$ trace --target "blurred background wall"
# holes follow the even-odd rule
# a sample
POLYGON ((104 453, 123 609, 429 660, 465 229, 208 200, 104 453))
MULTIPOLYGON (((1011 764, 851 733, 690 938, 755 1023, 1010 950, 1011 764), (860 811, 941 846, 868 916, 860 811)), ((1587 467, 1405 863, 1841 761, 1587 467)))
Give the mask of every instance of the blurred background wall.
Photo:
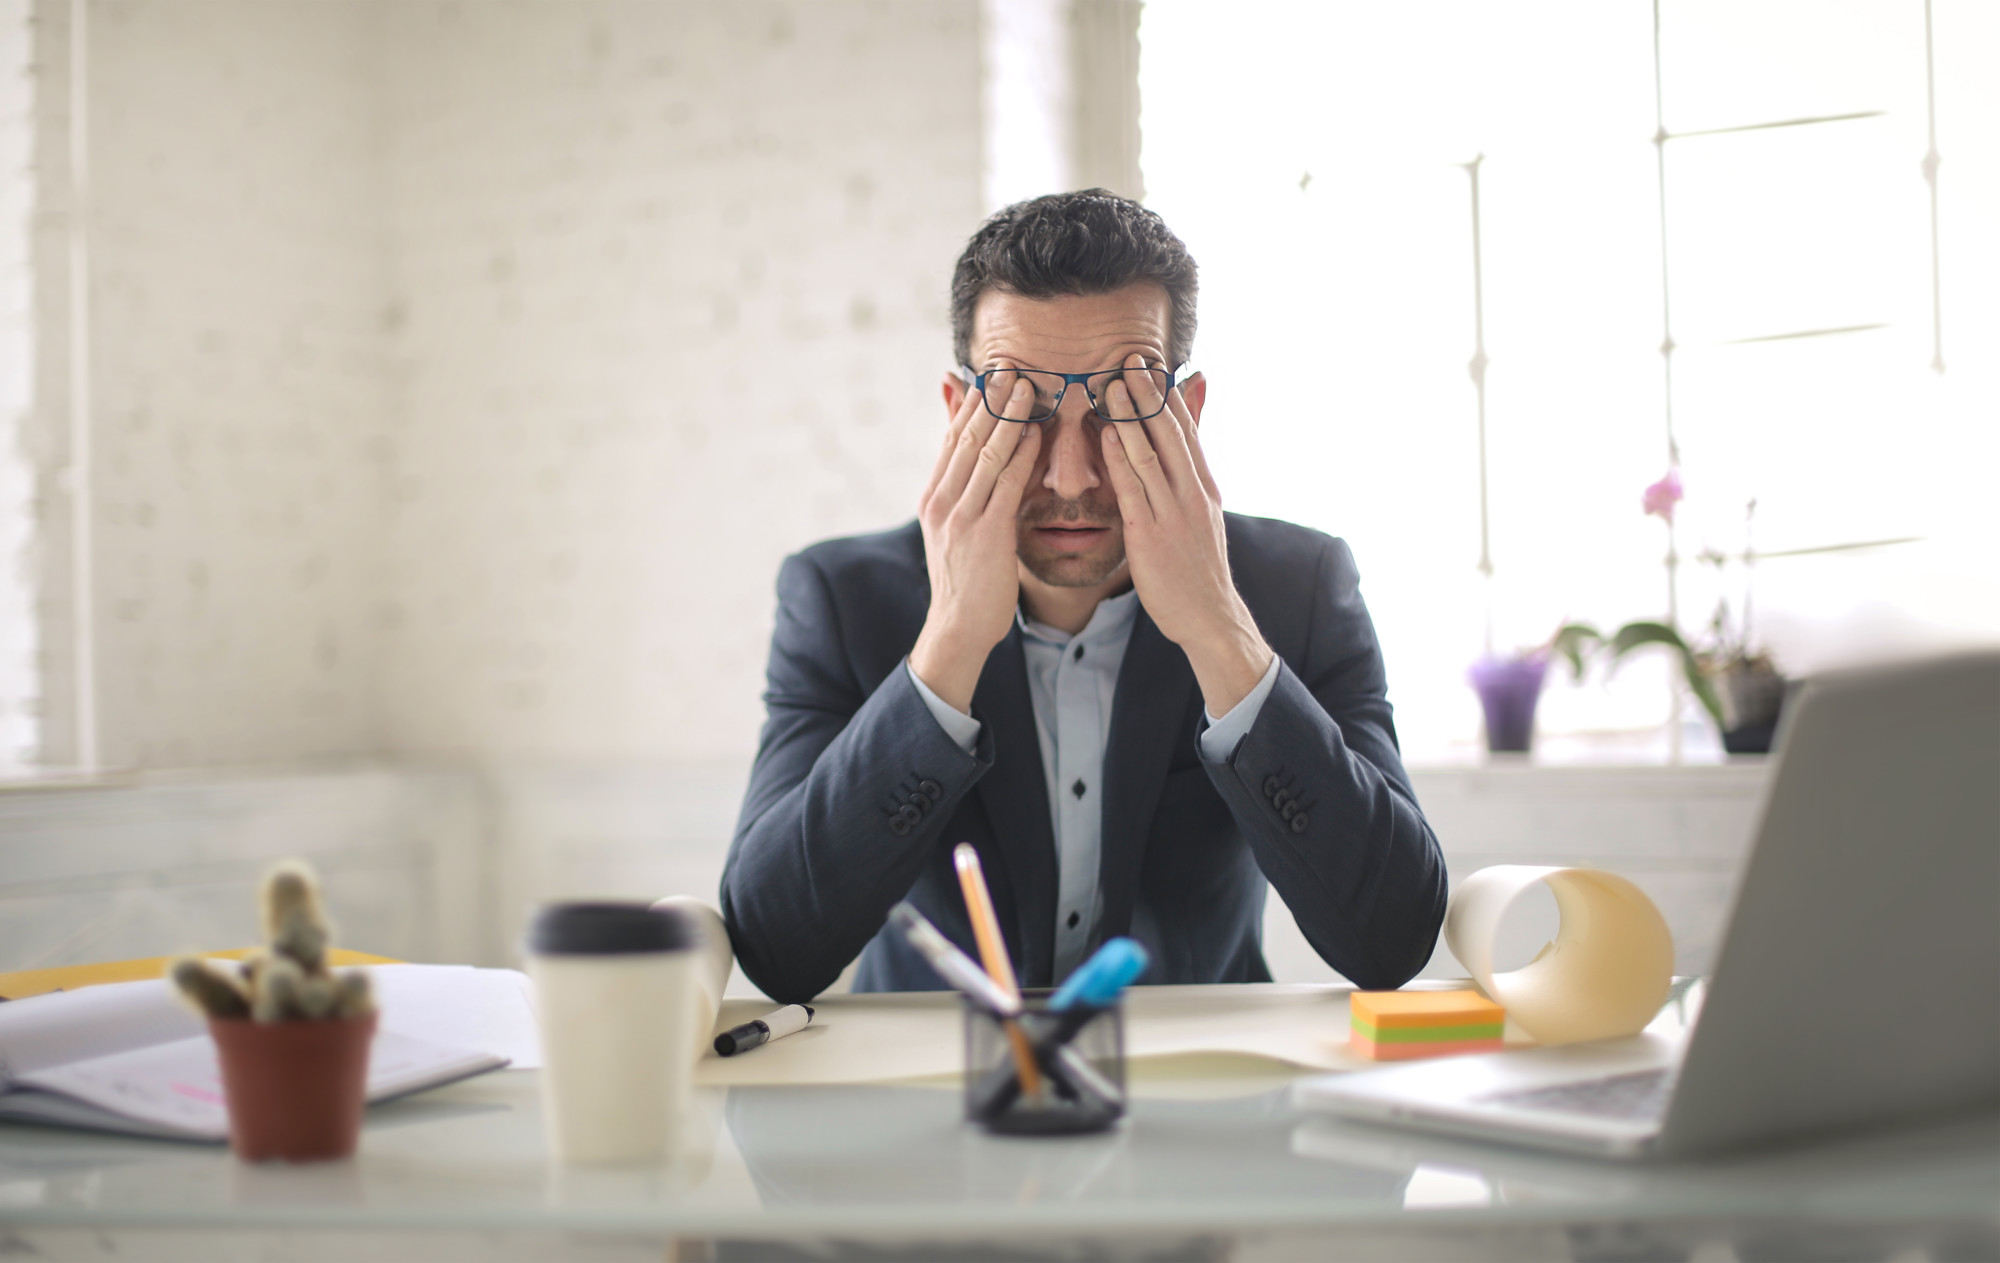
MULTIPOLYGON (((1243 165, 1277 144, 1246 114, 1237 147, 1199 131, 1141 137, 1141 83, 1210 119, 1260 91, 1255 67, 1141 65, 1143 23, 1173 57, 1206 46, 1188 7, 1119 0, 0 0, 0 423, 12 436, 0 456, 0 742, 19 779, 0 791, 0 969, 239 943, 250 936, 248 884, 274 856, 305 852, 326 870, 352 946, 415 957, 505 962, 528 903, 548 895, 713 893, 761 715, 758 698, 778 560, 815 539, 906 521, 938 441, 949 265, 984 211, 1024 195, 1095 184, 1143 194, 1142 140, 1217 255, 1253 253, 1226 198, 1197 199, 1206 154, 1243 165)), ((1669 908, 1687 969, 1705 968, 1763 781, 1760 765, 1556 769, 1472 764, 1415 769, 1455 873, 1493 862, 1598 862, 1633 874, 1669 908)), ((1274 899, 1267 948, 1280 978, 1328 977, 1274 899)), ((1300 516, 1297 486, 1243 475, 1235 507, 1300 516)), ((1322 524, 1389 541, 1413 528, 1378 512, 1322 524)), ((1465 709, 1456 659, 1424 678, 1449 717, 1465 709)), ((1382 466, 1382 479, 1461 474, 1459 457, 1435 450, 1436 470, 1382 466)), ((1402 565, 1370 593, 1437 587, 1402 565)), ((1346 474, 1348 507, 1374 504, 1367 478, 1346 474)), ((1247 13, 1248 29, 1282 29, 1276 8, 1247 13)), ((1465 388, 1457 342, 1441 379, 1465 388)))

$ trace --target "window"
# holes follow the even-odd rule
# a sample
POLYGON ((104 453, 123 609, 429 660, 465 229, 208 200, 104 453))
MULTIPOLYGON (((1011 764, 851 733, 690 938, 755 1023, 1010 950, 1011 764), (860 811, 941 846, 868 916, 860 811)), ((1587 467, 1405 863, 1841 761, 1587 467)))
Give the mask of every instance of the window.
MULTIPOLYGON (((1204 267, 1199 361, 1213 381, 1203 438, 1231 509, 1289 518, 1348 538, 1385 648, 1405 751, 1417 762, 1472 758, 1480 721, 1464 670, 1488 642, 1501 651, 1542 642, 1566 616, 1608 626, 1669 611, 1666 527, 1639 512, 1640 492, 1677 460, 1688 491, 1675 528, 1679 626, 1697 634, 1723 597, 1739 617, 1753 548, 1755 632, 1796 673, 1893 641, 1933 643, 2000 632, 2000 590, 1985 513, 2000 397, 1992 361, 2000 261, 1989 225, 2000 221, 1999 96, 1983 69, 2000 49, 2000 17, 1974 0, 1937 0, 1933 34, 1921 2, 1660 0, 1655 101, 1655 8, 1644 3, 1353 5, 1150 0, 1142 24, 1143 173, 1149 197, 1204 267), (1483 355, 1489 580, 1483 575, 1477 355, 1483 355), (1934 238, 1926 172, 1935 94, 1939 215, 1934 238), (1854 543, 1915 538, 1920 543, 1776 556, 1854 543), (1738 559, 1721 568, 1695 563, 1704 550, 1738 559)), ((1607 685, 1549 688, 1542 705, 1543 751, 1553 757, 1667 757, 1670 680, 1665 660, 1635 661, 1607 685)), ((1691 705, 1680 709, 1691 758, 1714 754, 1714 739, 1691 705)))
POLYGON ((38 637, 30 575, 34 492, 33 472, 25 435, 34 394, 33 286, 30 259, 33 225, 33 86, 28 5, 21 0, 0 0, 0 774, 21 770, 35 759, 38 736, 38 637))

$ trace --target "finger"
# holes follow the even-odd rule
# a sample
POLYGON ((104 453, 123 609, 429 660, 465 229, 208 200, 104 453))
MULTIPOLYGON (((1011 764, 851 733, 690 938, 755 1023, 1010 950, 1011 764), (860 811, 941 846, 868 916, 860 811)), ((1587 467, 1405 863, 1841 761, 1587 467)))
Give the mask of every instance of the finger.
POLYGON ((1128 457, 1121 435, 1138 427, 1112 425, 1105 428, 1102 434, 1103 461, 1129 537, 1136 531, 1141 532, 1153 522, 1153 512, 1144 486, 1128 457))
POLYGON ((1175 414, 1162 397, 1157 383, 1146 367, 1143 357, 1135 353, 1127 358, 1122 378, 1137 409, 1134 415, 1154 413, 1144 424, 1170 484, 1177 492, 1200 486, 1181 417, 1175 414))
POLYGON ((1035 423, 1017 426, 1019 438, 1012 455, 998 477, 986 509, 988 515, 1001 517, 1011 523, 1017 514, 1031 476, 1043 436, 1043 428, 1035 423))
MULTIPOLYGON (((957 501, 955 512, 977 515, 985 511, 999 477, 1014 455, 1025 431, 1038 428, 1010 420, 1004 423, 995 421, 985 442, 977 453, 965 486, 957 501)), ((1017 379, 1004 410, 1010 418, 1027 416, 1033 402, 1033 387, 1024 379, 1017 379)))
MULTIPOLYGON (((958 434, 947 466, 934 491, 933 499, 949 511, 961 502, 980 458, 981 452, 998 430, 1018 430, 1018 425, 1002 426, 998 417, 972 392, 974 397, 969 418, 958 434)), ((994 376, 988 375, 988 389, 993 390, 994 376)), ((1007 452, 1011 455, 1012 443, 1010 438, 1007 452)))
POLYGON ((1172 501, 1173 489, 1144 425, 1136 420, 1137 415, 1131 395, 1123 380, 1114 380, 1104 392, 1113 423, 1103 431, 1106 436, 1116 435, 1115 442, 1132 472, 1143 486, 1147 500, 1156 516, 1172 501))
POLYGON ((1219 489, 1209 468, 1196 424, 1178 383, 1168 394, 1168 406, 1174 413, 1185 436, 1196 473, 1205 492, 1213 502, 1219 504, 1221 500, 1219 489))
POLYGON ((949 421, 940 451, 919 500, 920 508, 928 504, 942 481, 956 448, 960 434, 970 422, 976 410, 982 409, 983 403, 979 390, 968 382, 964 395, 949 421))

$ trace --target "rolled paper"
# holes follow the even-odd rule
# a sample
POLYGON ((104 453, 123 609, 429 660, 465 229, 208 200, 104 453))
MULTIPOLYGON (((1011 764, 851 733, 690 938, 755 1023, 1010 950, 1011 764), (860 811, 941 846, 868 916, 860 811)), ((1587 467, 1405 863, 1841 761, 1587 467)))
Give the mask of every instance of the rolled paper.
POLYGON ((1670 931, 1656 906, 1635 884, 1618 875, 1595 869, 1502 865, 1476 871, 1452 892, 1445 921, 1446 943, 1487 997, 1500 1004, 1526 1034, 1544 1045, 1563 1044, 1634 1035, 1651 1021, 1667 998, 1672 981, 1674 951, 1670 931), (1532 962, 1518 969, 1495 974, 1492 951, 1504 912, 1521 893, 1537 883, 1546 884, 1555 898, 1560 918, 1556 936, 1532 962))
POLYGON ((719 912, 710 904, 694 896, 678 895, 656 900, 651 906, 656 909, 673 909, 686 917, 700 934, 701 946, 696 971, 696 1012, 691 1022, 700 1054, 710 1051, 715 1024, 734 963, 732 946, 726 926, 719 912))

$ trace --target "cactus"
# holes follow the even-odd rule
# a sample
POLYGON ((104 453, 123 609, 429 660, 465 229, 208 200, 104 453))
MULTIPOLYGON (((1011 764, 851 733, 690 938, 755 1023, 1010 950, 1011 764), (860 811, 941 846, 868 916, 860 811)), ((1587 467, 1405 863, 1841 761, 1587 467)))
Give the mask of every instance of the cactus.
POLYGON ((264 933, 272 951, 296 962, 307 975, 323 974, 326 948, 331 935, 330 926, 323 912, 314 875, 302 861, 283 862, 268 874, 263 887, 262 918, 264 933))
POLYGON ((172 962, 169 973, 175 988, 199 1012, 209 1016, 239 1019, 250 1015, 251 1003, 246 989, 232 973, 195 957, 180 957, 172 962))
POLYGON ((191 956, 178 957, 169 967, 169 977, 185 1001, 209 1017, 227 1019, 251 1018, 260 1022, 359 1018, 374 1011, 372 991, 368 976, 355 970, 336 974, 326 967, 331 931, 312 870, 301 861, 289 860, 278 865, 264 878, 260 917, 267 942, 232 970, 191 956))

